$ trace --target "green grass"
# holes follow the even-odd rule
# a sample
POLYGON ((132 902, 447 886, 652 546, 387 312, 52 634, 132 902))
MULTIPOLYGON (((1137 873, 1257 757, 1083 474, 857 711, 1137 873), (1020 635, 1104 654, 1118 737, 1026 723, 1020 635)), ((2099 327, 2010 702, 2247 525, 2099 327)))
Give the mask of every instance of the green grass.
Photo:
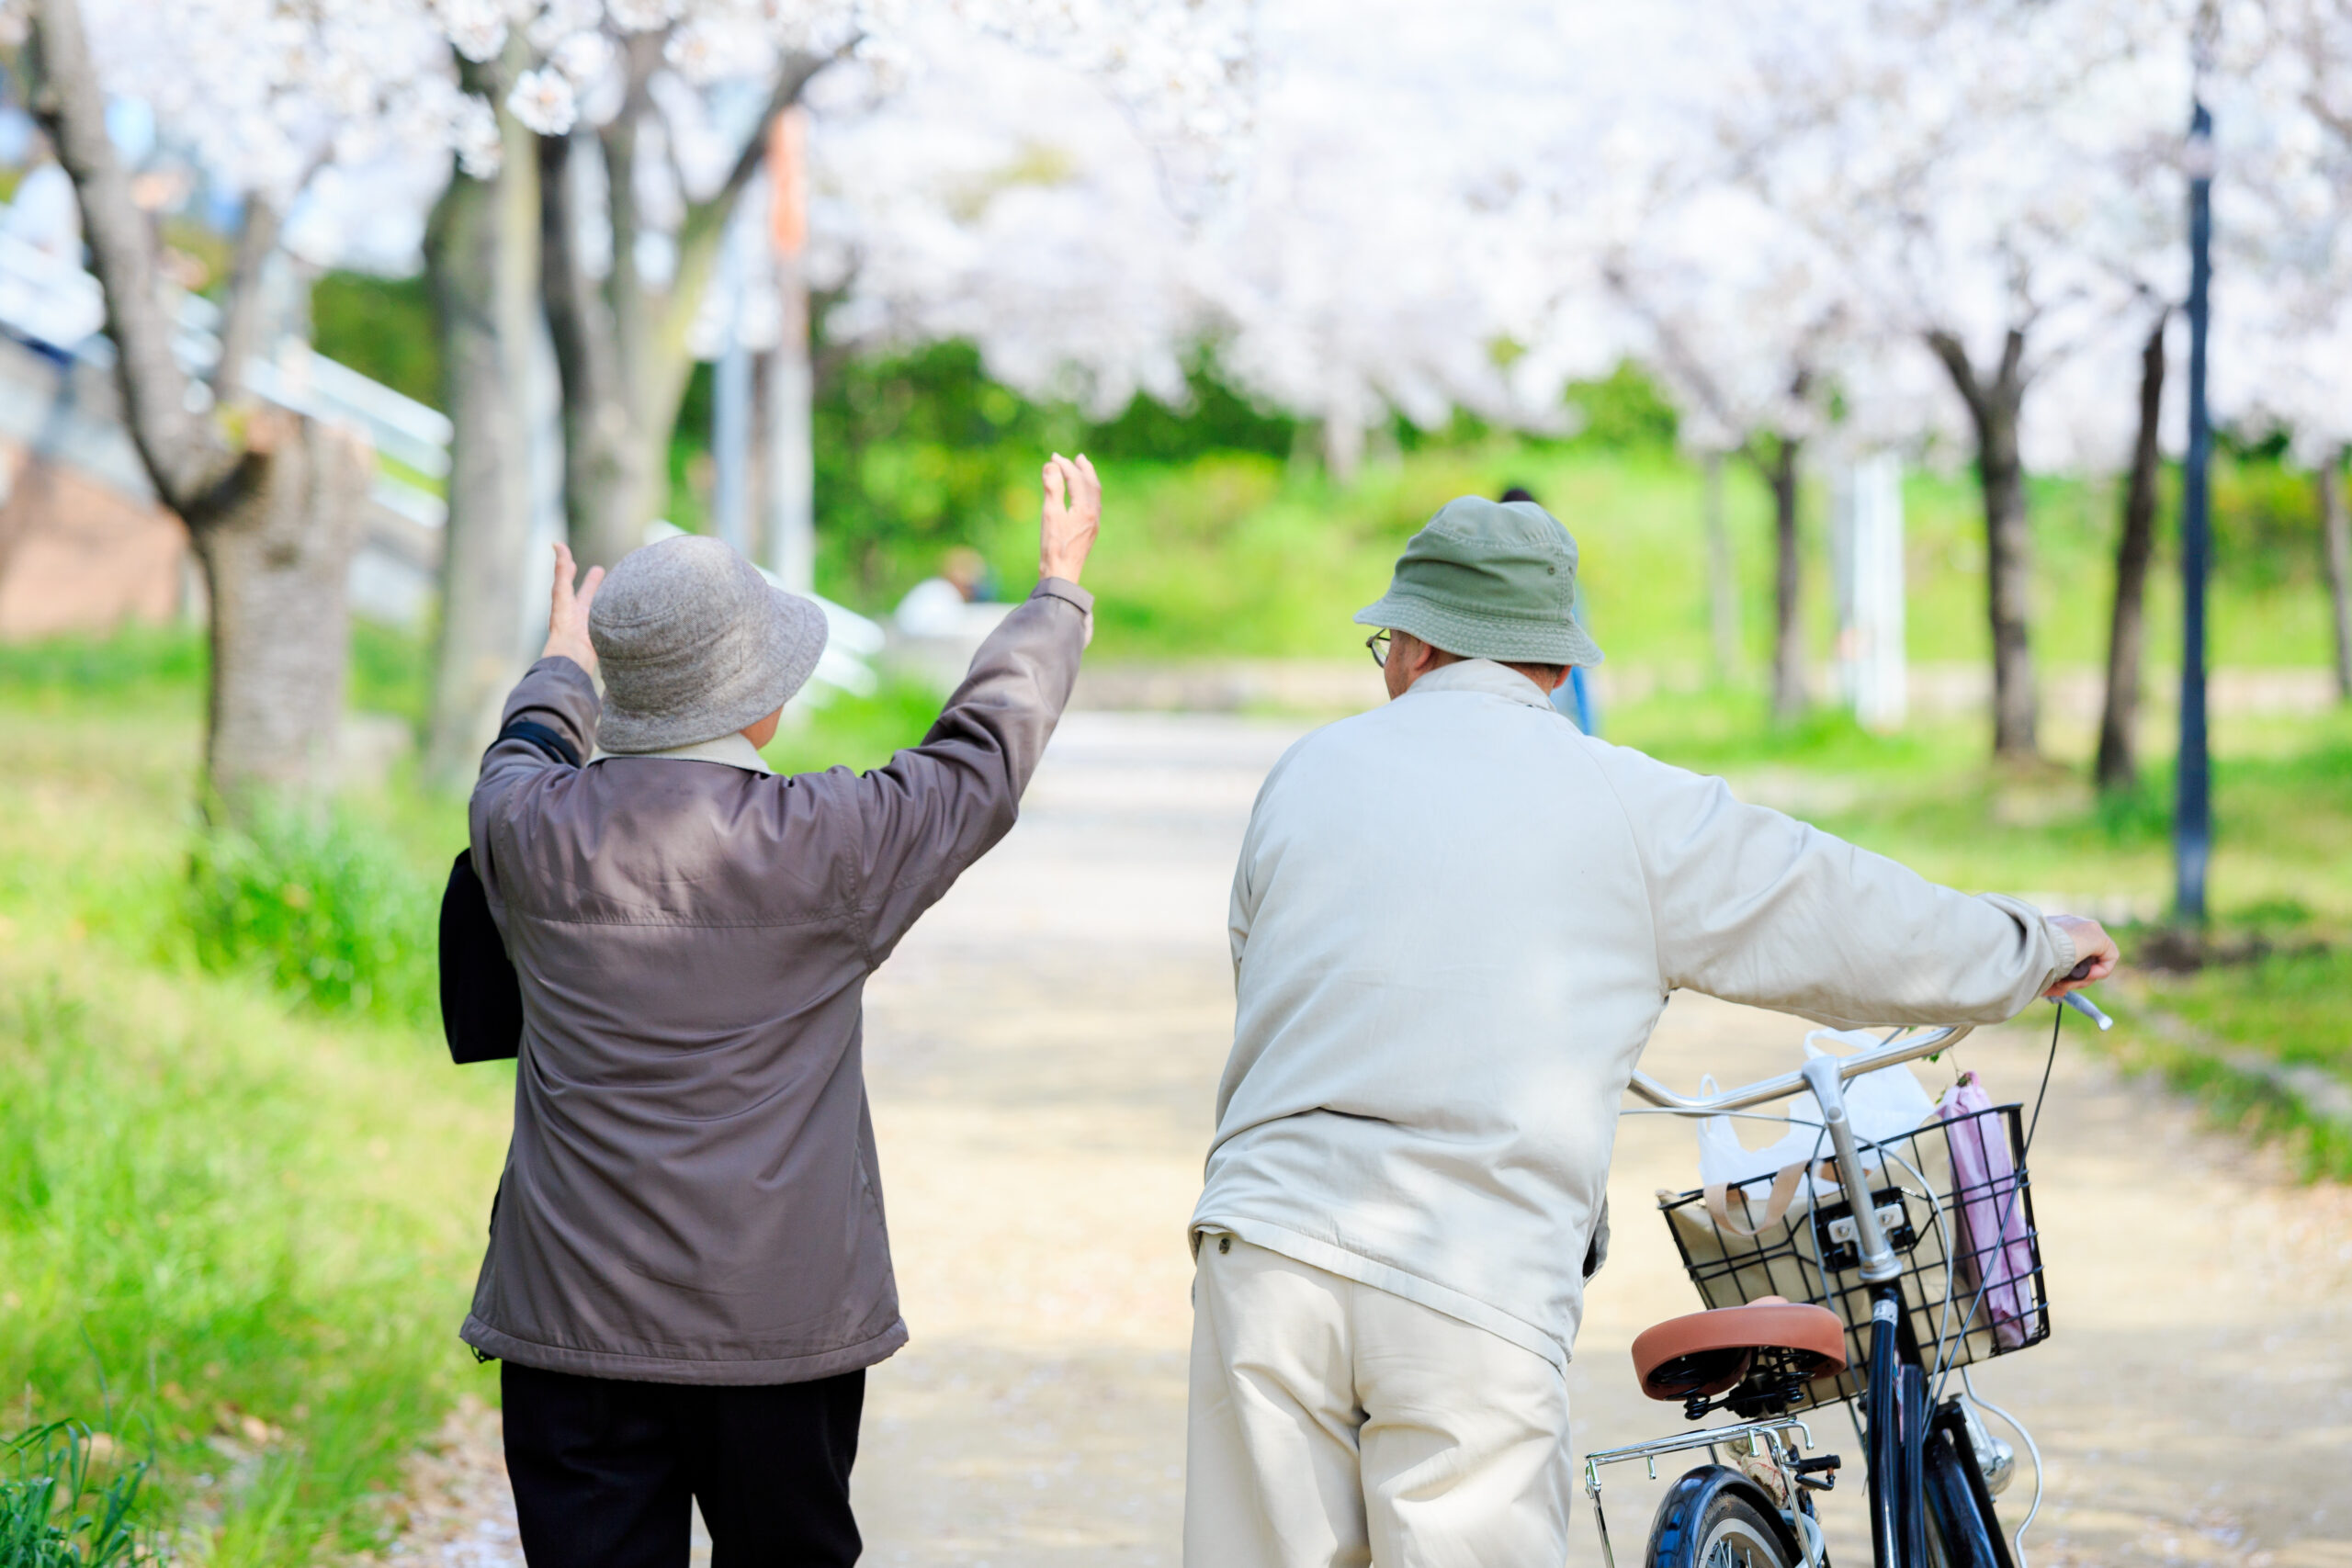
POLYGON ((198 962, 214 972, 254 971, 314 1010, 358 1014, 428 1029, 437 1019, 437 981, 430 939, 436 927, 439 888, 428 864, 421 865, 346 812, 322 817, 266 807, 240 829, 220 829, 196 835, 189 856, 184 920, 198 962))
POLYGON ((157 1446, 157 1499, 164 1517, 210 1524, 219 1562, 290 1563, 366 1544, 374 1533, 366 1500, 460 1390, 487 1384, 454 1339, 503 1140, 496 1072, 458 1075, 415 1036, 383 1037, 289 1022, 275 999, 255 990, 127 975, 112 954, 11 955, 0 1000, 0 1359, 34 1416, 107 1419, 120 1440, 157 1446))
POLYGON ((9 1568, 108 1568, 152 1561, 136 1523, 140 1490, 150 1465, 138 1461, 107 1475, 104 1455, 114 1449, 110 1440, 102 1447, 88 1430, 60 1421, 28 1429, 0 1447, 0 1563, 9 1568))
MULTIPOLYGON (((1490 438, 1477 445, 1410 450, 1340 488, 1314 469, 1260 454, 1215 454, 1182 464, 1104 461, 1105 524, 1086 582, 1100 597, 1093 657, 1105 660, 1359 655, 1348 617, 1380 593, 1404 541, 1449 498, 1526 484, 1577 536, 1589 624, 1612 660, 1691 682, 1706 675, 1711 640, 1702 536, 1703 479, 1695 464, 1663 447, 1620 449, 1490 438)), ((1977 663, 1986 658, 1981 520, 1973 481, 1965 476, 1916 470, 1905 482, 1908 654, 1917 661, 1977 663)), ((2104 658, 2117 497, 2106 482, 2049 478, 2031 484, 2035 536, 2035 652, 2045 667, 2098 665, 2104 658)), ((2261 666, 2322 663, 2329 647, 2314 541, 2261 533, 2249 512, 2232 525, 2245 545, 2223 555, 2212 604, 2211 656, 2216 663, 2261 666)), ((1725 468, 1726 516, 1739 591, 1742 676, 1758 677, 1770 656, 1772 554, 1769 494, 1747 466, 1725 468)), ((994 505, 969 513, 959 535, 984 551, 1001 584, 1023 584, 1035 571, 1035 488, 1026 472, 1005 481, 994 505)), ((1804 494, 1804 628, 1812 658, 1828 659, 1834 637, 1826 483, 1812 482, 1804 494)), ((820 561, 825 592, 875 613, 889 608, 908 571, 930 570, 933 557, 912 558, 872 584, 837 550, 820 561)), ((2160 559, 2150 594, 2149 659, 2159 668, 2177 657, 2178 613, 2168 566, 2160 559)), ((2224 479, 2253 493, 2258 472, 2224 466, 2224 479)))
POLYGON ((2222 1122, 2284 1142, 2305 1175, 2352 1182, 2352 1118, 2313 1101, 2312 1082, 2352 1085, 2352 925, 2340 908, 2323 917, 2293 899, 2275 899, 2232 910, 2207 965, 2187 973, 2156 972, 2136 976, 2126 993, 2133 1002, 2161 1015, 2165 1029, 2141 1032, 2120 1044, 2129 1065, 2159 1072, 2177 1088, 2199 1097, 2222 1122))
MULTIPOLYGON (((266 963, 206 969, 187 919, 199 686, 164 643, 144 666, 130 646, 50 658, 78 682, 0 685, 0 710, 17 761, 0 778, 0 1366, 9 1413, 28 1423, 78 1417, 158 1461, 147 1494, 154 1519, 198 1531, 219 1563, 300 1563, 367 1545, 377 1526, 368 1500, 460 1390, 490 1387, 455 1339, 504 1140, 507 1090, 497 1069, 452 1069, 433 1033, 353 1009, 354 996, 296 996, 271 983, 266 963)), ((400 918, 374 936, 409 964, 429 932, 400 918)))

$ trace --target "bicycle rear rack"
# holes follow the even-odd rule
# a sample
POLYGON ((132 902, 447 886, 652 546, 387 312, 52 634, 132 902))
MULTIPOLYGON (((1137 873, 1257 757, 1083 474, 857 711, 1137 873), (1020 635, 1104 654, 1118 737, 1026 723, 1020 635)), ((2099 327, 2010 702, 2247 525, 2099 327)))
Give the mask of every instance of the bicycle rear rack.
MULTIPOLYGON (((1781 1416, 1719 1427, 1703 1428, 1667 1438, 1588 1453, 1585 1463, 1585 1489, 1594 1509, 1605 1568, 1617 1568, 1601 1504, 1600 1466, 1636 1461, 1645 1461, 1649 1479, 1657 1479, 1657 1459, 1669 1454, 1704 1448, 1712 1450, 1744 1440, 1748 1456, 1768 1460, 1791 1478, 1796 1474, 1795 1455, 1812 1447, 1813 1439, 1807 1423, 1792 1416, 1781 1416), (1795 1443, 1783 1442, 1785 1433, 1798 1434, 1795 1443)), ((1798 1530, 1809 1560, 1818 1561, 1813 1540, 1798 1530)))

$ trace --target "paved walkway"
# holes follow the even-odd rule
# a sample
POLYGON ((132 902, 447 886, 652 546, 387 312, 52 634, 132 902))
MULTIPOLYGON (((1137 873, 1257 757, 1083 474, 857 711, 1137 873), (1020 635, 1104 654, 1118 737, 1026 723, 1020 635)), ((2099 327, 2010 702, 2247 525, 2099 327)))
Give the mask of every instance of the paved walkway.
MULTIPOLYGON (((1295 731, 1233 718, 1072 714, 1056 742, 1019 828, 912 935, 871 988, 867 1052, 898 1266, 913 1343, 874 1372, 855 1489, 874 1564, 1025 1568, 1178 1562, 1189 1263, 1182 1242, 1231 1020, 1223 917, 1233 855, 1259 780, 1295 731)), ((1983 1370, 1978 1388, 2030 1422, 2050 1464, 2051 1493, 2027 1542, 2034 1565, 2164 1562, 2352 1567, 2352 1196, 2299 1188, 2156 1092, 2108 1073, 2068 1031, 2033 1159, 2053 1305, 2052 1341, 1983 1370)), ((1579 1450, 1679 1429, 1679 1415, 1635 1394, 1625 1348, 1641 1326, 1696 1305, 1650 1194, 1689 1184, 1696 1157, 1690 1129, 1661 1118, 1625 1122, 1611 1182, 1617 1235, 1571 1371, 1579 1450)), ((1774 1016, 1684 998, 1671 1007, 1645 1065, 1672 1084, 1747 1081, 1794 1061, 1804 1027, 1774 1016)), ((474 1499, 445 1508, 414 1558, 475 1565, 512 1560, 492 1481, 494 1416, 475 1416, 428 1491, 471 1485, 474 1499)), ((2036 1030, 1969 1042, 1964 1054, 2000 1097, 2030 1097, 2047 1035, 2046 1012, 2036 1030)), ((1616 1540, 1637 1552, 1657 1490, 1622 1469, 1609 1482, 1616 1540)), ((1858 1485, 1826 1507, 1839 1561, 1866 1562, 1858 1485)), ((1599 1561, 1588 1514, 1577 1520, 1576 1561, 1599 1561)), ((2020 1514, 2030 1477, 2003 1501, 2020 1514)))

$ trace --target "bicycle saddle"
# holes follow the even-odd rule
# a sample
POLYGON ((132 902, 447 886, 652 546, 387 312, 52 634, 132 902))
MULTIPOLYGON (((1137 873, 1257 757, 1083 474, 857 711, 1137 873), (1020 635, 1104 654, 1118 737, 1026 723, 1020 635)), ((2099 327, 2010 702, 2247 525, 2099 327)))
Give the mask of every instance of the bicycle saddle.
POLYGON ((1825 1308, 1770 1295, 1745 1304, 1679 1316, 1651 1326, 1635 1337, 1631 1353, 1643 1393, 1657 1401, 1703 1401, 1732 1389, 1747 1379, 1760 1355, 1779 1364, 1775 1370, 1797 1383, 1842 1371, 1847 1364, 1845 1327, 1838 1316, 1825 1308))

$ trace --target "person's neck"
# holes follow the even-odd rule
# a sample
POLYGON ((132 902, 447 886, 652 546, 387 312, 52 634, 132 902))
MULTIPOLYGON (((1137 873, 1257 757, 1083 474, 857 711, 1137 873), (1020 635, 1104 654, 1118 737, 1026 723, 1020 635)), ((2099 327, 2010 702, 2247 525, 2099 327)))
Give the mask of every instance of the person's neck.
MULTIPOLYGON (((1547 697, 1566 676, 1566 671, 1561 670, 1558 680, 1554 680, 1552 668, 1497 660, 1487 660, 1522 677, 1547 697)), ((1474 657, 1431 649, 1432 658, 1428 665, 1415 678, 1414 684, 1441 669, 1471 661, 1474 657)))

